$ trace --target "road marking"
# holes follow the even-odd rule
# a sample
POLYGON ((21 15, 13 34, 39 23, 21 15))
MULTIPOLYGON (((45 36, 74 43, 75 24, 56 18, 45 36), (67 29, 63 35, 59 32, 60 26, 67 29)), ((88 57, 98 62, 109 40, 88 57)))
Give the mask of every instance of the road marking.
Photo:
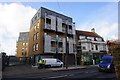
POLYGON ((62 76, 58 76, 48 77, 47 79, 51 78, 55 78, 66 77, 68 75, 60 75, 62 76))

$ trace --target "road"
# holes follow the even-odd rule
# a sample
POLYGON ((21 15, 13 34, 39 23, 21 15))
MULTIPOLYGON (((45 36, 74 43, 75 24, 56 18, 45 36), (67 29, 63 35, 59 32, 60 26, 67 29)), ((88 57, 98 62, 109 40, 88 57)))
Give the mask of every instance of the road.
POLYGON ((101 72, 98 71, 96 66, 92 67, 90 67, 83 69, 74 70, 62 71, 49 71, 40 73, 26 74, 15 75, 7 76, 2 76, 5 78, 15 78, 16 80, 16 78, 21 80, 21 79, 25 78, 26 79, 31 79, 31 80, 35 78, 39 78, 44 80, 44 79, 48 80, 49 79, 53 80, 54 79, 62 79, 60 80, 66 79, 64 80, 69 80, 73 79, 74 80, 75 79, 84 80, 82 79, 86 80, 90 79, 91 80, 116 80, 116 78, 115 73, 111 73, 101 72))

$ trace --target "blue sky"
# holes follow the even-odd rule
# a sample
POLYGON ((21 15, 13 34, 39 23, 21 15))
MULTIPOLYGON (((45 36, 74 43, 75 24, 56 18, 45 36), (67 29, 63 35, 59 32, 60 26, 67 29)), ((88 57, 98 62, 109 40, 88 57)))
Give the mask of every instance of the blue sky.
MULTIPOLYGON (((117 10, 117 6, 116 4, 118 3, 108 2, 51 2, 49 3, 45 2, 41 2, 37 3, 39 2, 34 2, 30 3, 26 2, 27 3, 21 3, 26 6, 32 6, 30 7, 37 9, 37 11, 40 7, 41 6, 42 6, 55 11, 69 16, 73 18, 73 19, 76 23, 76 26, 79 27, 79 24, 85 23, 87 19, 88 21, 92 16, 90 15, 93 15, 97 17, 97 15, 102 13, 103 12, 107 11, 104 9, 104 11, 103 9, 101 13, 96 13, 103 8, 109 5, 113 5, 116 10, 114 8, 115 13, 117 10)), ((110 16, 109 14, 108 12, 108 16, 110 16)), ((112 12, 112 13, 116 14, 113 12, 112 12)))
POLYGON ((19 32, 22 32, 29 31, 30 25, 30 20, 41 6, 65 15, 73 18, 73 20, 76 24, 76 29, 91 31, 92 28, 95 28, 96 32, 97 33, 102 36, 105 40, 112 39, 116 39, 118 36, 118 3, 116 2, 30 2, 26 2, 10 3, 6 2, 8 3, 2 2, 4 3, 0 3, 0 23, 0 51, 4 51, 10 54, 15 54, 16 46, 16 42, 18 38, 19 34, 19 32), (7 47, 6 45, 7 43, 7 47))

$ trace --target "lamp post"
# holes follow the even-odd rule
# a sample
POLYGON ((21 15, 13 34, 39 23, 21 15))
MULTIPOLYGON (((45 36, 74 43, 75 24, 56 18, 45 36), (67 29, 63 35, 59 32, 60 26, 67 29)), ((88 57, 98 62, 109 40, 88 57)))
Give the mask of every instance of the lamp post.
POLYGON ((76 51, 75 54, 75 67, 77 67, 77 62, 76 51))

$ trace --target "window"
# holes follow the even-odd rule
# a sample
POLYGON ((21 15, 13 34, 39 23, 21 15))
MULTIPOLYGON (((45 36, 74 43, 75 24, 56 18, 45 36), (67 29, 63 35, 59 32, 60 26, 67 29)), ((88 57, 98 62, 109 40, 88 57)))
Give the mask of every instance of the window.
POLYGON ((93 44, 92 43, 91 49, 94 50, 93 44))
POLYGON ((23 51, 22 54, 23 55, 24 55, 23 51))
POLYGON ((37 28, 39 28, 39 21, 37 24, 37 28))
POLYGON ((70 25, 69 24, 69 29, 73 30, 72 29, 72 26, 70 25))
POLYGON ((83 50, 86 50, 86 48, 87 47, 83 46, 83 50))
POLYGON ((27 52, 26 53, 25 51, 24 56, 26 56, 27 52))
POLYGON ((85 36, 79 36, 79 39, 85 39, 85 36))
POLYGON ((51 24, 51 19, 46 18, 46 22, 47 24, 51 24))
POLYGON ((38 42, 36 45, 36 50, 38 50, 38 42))
POLYGON ((36 34, 36 40, 38 40, 38 31, 36 34))
POLYGON ((34 29, 36 32, 36 28, 37 28, 35 24, 34 29))
POLYGON ((24 44, 26 43, 22 43, 22 46, 26 45, 24 44))
POLYGON ((28 46, 28 43, 26 43, 26 46, 28 46))
POLYGON ((22 48, 22 51, 24 51, 24 48, 22 48))
POLYGON ((98 46, 96 45, 95 44, 96 50, 98 50, 98 46))
POLYGON ((34 20, 38 19, 37 18, 37 16, 35 16, 34 20))
POLYGON ((35 51, 35 45, 33 45, 33 51, 35 51))

